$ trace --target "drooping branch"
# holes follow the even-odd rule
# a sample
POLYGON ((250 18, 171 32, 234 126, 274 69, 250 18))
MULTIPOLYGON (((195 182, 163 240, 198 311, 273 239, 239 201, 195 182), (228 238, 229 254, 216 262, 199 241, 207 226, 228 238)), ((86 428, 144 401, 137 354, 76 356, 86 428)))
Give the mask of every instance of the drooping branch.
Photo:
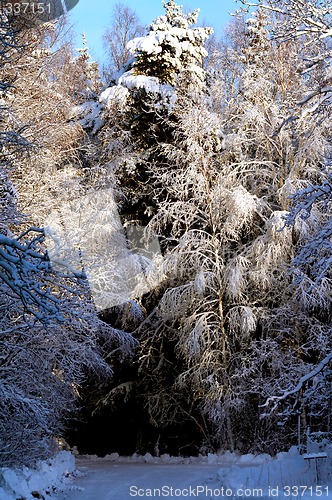
POLYGON ((332 358, 332 352, 330 352, 315 368, 301 378, 295 387, 291 389, 285 390, 283 394, 279 396, 275 396, 269 397, 265 403, 260 408, 265 408, 270 406, 270 404, 274 403, 272 408, 269 413, 266 413, 260 416, 264 417, 272 414, 277 408, 279 403, 293 395, 298 395, 304 387, 307 382, 311 380, 326 368, 327 365, 331 362, 332 358))
MULTIPOLYGON (((38 319, 43 322, 55 317, 62 322, 61 309, 61 300, 53 290, 60 287, 60 277, 53 270, 47 252, 41 246, 44 240, 44 233, 43 229, 35 228, 31 228, 18 238, 10 238, 4 234, 0 234, 0 282, 4 283, 22 302, 26 311, 32 314, 38 319), (32 233, 37 234, 29 241, 21 241, 23 237, 32 233)), ((84 278, 84 274, 76 273, 75 278, 84 278)))

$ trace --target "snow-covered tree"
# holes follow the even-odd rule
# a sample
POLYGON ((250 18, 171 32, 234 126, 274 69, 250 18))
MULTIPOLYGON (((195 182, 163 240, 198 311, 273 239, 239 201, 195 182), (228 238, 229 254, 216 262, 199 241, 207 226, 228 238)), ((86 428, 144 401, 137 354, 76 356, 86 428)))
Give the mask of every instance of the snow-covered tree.
POLYGON ((286 262, 290 260, 289 235, 285 236, 278 231, 282 226, 281 212, 273 212, 264 198, 264 187, 260 193, 251 181, 251 172, 239 165, 227 164, 228 153, 222 154, 222 118, 209 110, 205 99, 201 98, 200 105, 178 104, 178 129, 174 135, 172 144, 160 146, 165 165, 155 164, 153 173, 163 187, 162 198, 158 205, 158 210, 148 227, 162 238, 170 249, 165 255, 164 272, 168 277, 159 291, 160 297, 156 307, 141 327, 140 391, 147 395, 146 402, 152 421, 161 428, 185 422, 196 422, 196 431, 203 424, 206 447, 223 446, 234 449, 247 446, 253 438, 247 429, 247 442, 244 441, 245 428, 255 431, 259 410, 249 401, 256 396, 245 391, 245 383, 250 379, 251 371, 248 361, 257 329, 263 315, 272 307, 285 299, 286 262), (256 420, 256 425, 249 424, 256 420))
POLYGON ((56 439, 61 436, 66 423, 77 402, 79 388, 92 376, 102 384, 110 379, 111 367, 102 359, 115 347, 122 351, 124 332, 117 332, 106 325, 98 317, 82 267, 76 268, 76 272, 69 272, 67 268, 55 269, 45 246, 45 231, 41 228, 46 214, 52 210, 54 198, 65 196, 72 187, 71 198, 79 191, 79 176, 76 169, 72 185, 68 186, 68 177, 51 175, 63 168, 65 158, 78 161, 77 144, 82 135, 82 129, 68 121, 67 111, 72 105, 73 95, 64 83, 69 74, 62 74, 61 60, 71 67, 66 45, 52 53, 48 44, 54 42, 56 27, 54 23, 48 23, 34 30, 20 32, 12 19, 6 18, 6 12, 0 9, 1 21, 0 43, 3 50, 0 55, 2 126, 1 134, 0 199, 0 396, 0 452, 2 465, 27 464, 50 455, 57 446, 56 439))
POLYGON ((140 22, 137 13, 122 3, 116 3, 113 8, 111 22, 104 32, 103 37, 104 45, 108 59, 107 65, 104 69, 104 77, 109 80, 127 64, 132 57, 127 46, 129 41, 144 34, 144 29, 140 22))
POLYGON ((286 43, 291 40, 302 39, 306 39, 306 45, 312 48, 311 54, 306 53, 302 55, 303 59, 303 66, 302 71, 308 74, 314 68, 318 66, 324 67, 326 71, 326 77, 321 81, 316 83, 315 87, 303 100, 300 104, 310 103, 311 108, 306 111, 311 113, 321 106, 325 106, 330 103, 331 96, 330 73, 331 50, 330 37, 332 36, 331 1, 329 0, 322 1, 316 0, 308 2, 304 2, 300 0, 289 0, 277 1, 273 0, 253 2, 245 0, 237 0, 248 7, 259 7, 267 12, 272 13, 275 17, 273 25, 271 27, 271 34, 279 41, 286 43))
POLYGON ((331 271, 331 174, 328 162, 322 172, 317 164, 317 175, 320 179, 320 184, 304 183, 305 187, 292 195, 292 205, 285 218, 286 228, 291 227, 297 237, 290 270, 293 280, 292 295, 287 308, 276 312, 276 316, 272 324, 280 331, 284 328, 292 332, 292 349, 284 356, 279 351, 270 346, 270 353, 274 350, 274 359, 279 359, 279 366, 283 367, 276 379, 277 385, 270 380, 270 386, 265 393, 267 397, 264 407, 266 414, 279 413, 282 422, 286 423, 296 415, 302 415, 302 433, 308 425, 319 430, 329 430, 330 413, 331 365, 331 271), (299 329, 293 321, 289 321, 289 315, 295 310, 297 314, 299 329))
MULTIPOLYGON (((296 438, 297 419, 325 426, 329 412, 330 304, 330 122, 329 99, 321 100, 319 88, 328 96, 328 30, 318 24, 330 14, 319 4, 292 1, 247 2, 259 7, 247 19, 239 18, 225 50, 218 48, 206 67, 202 63, 209 29, 192 27, 198 12, 186 15, 172 0, 164 3, 166 14, 152 23, 147 36, 134 39, 128 46, 133 59, 118 76, 117 84, 108 88, 96 99, 79 103, 80 113, 71 121, 85 130, 81 170, 70 160, 71 193, 93 195, 90 186, 116 189, 111 204, 116 200, 126 226, 146 224, 145 238, 158 236, 163 254, 152 271, 160 278, 153 290, 141 287, 140 306, 134 301, 108 311, 111 323, 128 327, 140 341, 137 363, 119 374, 99 402, 88 396, 89 410, 104 411, 111 419, 119 406, 135 408, 153 434, 160 433, 159 449, 166 446, 168 429, 181 432, 181 446, 187 446, 193 435, 196 447, 275 451, 296 438), (77 177, 77 171, 85 172, 83 184, 77 177), (310 8, 316 17, 306 19, 310 8), (309 22, 311 29, 302 31, 309 22), (190 437, 184 430, 190 426, 190 437)), ((99 238, 106 246, 110 240, 106 232, 99 238)), ((60 161, 56 172, 69 172, 60 161)), ((140 450, 152 445, 146 436, 140 450)), ((94 234, 101 230, 98 222, 94 234)))
MULTIPOLYGON (((329 256, 329 232, 330 210, 329 204, 330 136, 329 132, 331 120, 329 79, 330 67, 330 31, 331 19, 329 2, 305 2, 286 0, 282 2, 241 2, 249 6, 256 6, 269 18, 269 34, 273 43, 277 45, 280 52, 296 48, 297 71, 287 78, 286 92, 281 93, 281 103, 284 107, 284 119, 271 136, 276 145, 288 131, 290 141, 284 150, 287 155, 287 169, 284 176, 284 182, 279 189, 280 201, 283 207, 291 210, 290 215, 283 214, 287 221, 286 231, 293 227, 293 248, 294 256, 290 269, 290 275, 293 282, 289 290, 289 299, 281 308, 275 308, 265 320, 267 328, 275 332, 273 337, 257 342, 254 352, 258 360, 264 352, 264 362, 271 370, 256 381, 267 401, 263 408, 267 415, 279 414, 281 429, 296 426, 296 418, 301 417, 303 433, 307 424, 326 430, 329 421, 330 353, 330 280, 328 268, 329 256), (299 83, 295 85, 294 78, 295 74, 299 83), (291 318, 295 311, 297 320, 291 318)), ((257 373, 261 373, 257 365, 257 373)))
MULTIPOLYGON (((150 25, 149 33, 145 37, 135 38, 129 42, 128 48, 135 59, 129 76, 137 76, 142 75, 153 78, 153 82, 163 84, 176 85, 178 77, 184 73, 187 80, 199 85, 204 84, 205 74, 202 66, 207 53, 204 44, 212 30, 212 28, 190 27, 197 23, 199 9, 187 15, 183 13, 182 8, 176 4, 174 0, 164 1, 165 15, 160 17, 150 25)), ((131 86, 136 86, 134 78, 128 79, 122 76, 120 81, 131 86)), ((136 80, 137 86, 140 81, 136 80)))
POLYGON ((1 465, 27 464, 42 457, 46 457, 56 449, 56 438, 62 435, 65 420, 75 408, 78 387, 85 380, 87 371, 94 372, 97 377, 106 378, 110 375, 109 367, 102 359, 96 345, 97 325, 92 305, 86 301, 85 280, 68 275, 62 275, 53 271, 47 255, 42 247, 43 230, 31 229, 17 238, 0 235, 0 307, 1 311, 0 330, 1 416, 0 423, 1 465))
POLYGON ((187 96, 179 97, 172 111, 178 125, 168 143, 160 144, 151 172, 155 187, 157 210, 148 227, 166 241, 163 246, 166 250, 164 271, 168 278, 157 292, 159 301, 140 329, 141 340, 139 390, 146 395, 145 404, 154 425, 163 428, 188 421, 198 428, 202 426, 206 445, 247 449, 252 446, 270 450, 282 446, 287 432, 295 427, 294 417, 303 411, 303 404, 297 405, 293 413, 287 408, 289 419, 285 427, 278 427, 278 417, 272 413, 265 421, 260 422, 261 405, 281 386, 289 389, 296 373, 299 379, 312 367, 307 352, 319 350, 319 334, 322 342, 320 357, 328 353, 328 328, 303 312, 294 316, 296 297, 289 272, 296 240, 301 231, 282 230, 290 202, 289 197, 302 182, 314 177, 321 164, 321 152, 326 146, 326 127, 320 127, 309 137, 304 123, 299 121, 293 126, 283 126, 298 98, 307 87, 307 80, 293 74, 293 69, 301 58, 301 44, 289 44, 288 49, 296 55, 288 64, 284 47, 274 44, 269 35, 271 19, 260 9, 246 23, 246 41, 240 53, 232 56, 242 58, 243 70, 236 75, 236 86, 231 100, 216 111, 214 98, 220 99, 222 80, 213 84, 209 101, 202 95, 196 95, 195 107, 187 96))
MULTIPOLYGON (((119 144, 120 135, 127 152, 128 144, 131 143, 133 153, 122 162, 117 161, 116 176, 117 183, 124 195, 122 214, 125 219, 134 219, 146 223, 154 209, 153 193, 150 187, 150 164, 153 160, 153 149, 159 141, 167 141, 171 136, 171 130, 177 124, 164 118, 171 114, 178 93, 186 88, 197 86, 203 90, 206 83, 205 72, 203 66, 204 58, 207 54, 204 44, 211 32, 210 28, 193 27, 197 20, 198 10, 186 15, 173 0, 164 3, 165 15, 158 18, 151 24, 146 36, 134 38, 127 46, 132 58, 129 65, 124 67, 118 76, 117 84, 105 90, 100 97, 102 110, 104 110, 104 126, 99 138, 103 134, 102 144, 119 144), (116 117, 112 116, 115 107, 118 111, 116 117), (116 128, 116 135, 112 141, 112 132, 116 128), (121 123, 119 124, 119 112, 121 113, 121 123), (119 125, 122 130, 119 135, 119 125)), ((103 157, 106 165, 107 161, 107 150, 113 149, 107 146, 103 157)))

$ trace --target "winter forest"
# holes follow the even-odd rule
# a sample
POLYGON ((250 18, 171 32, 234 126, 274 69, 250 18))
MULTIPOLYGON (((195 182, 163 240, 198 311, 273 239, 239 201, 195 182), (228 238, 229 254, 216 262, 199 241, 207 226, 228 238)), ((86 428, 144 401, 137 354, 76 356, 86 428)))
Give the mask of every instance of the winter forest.
POLYGON ((304 445, 308 430, 331 437, 332 427, 332 297, 332 169, 331 119, 332 81, 332 5, 330 0, 237 0, 237 10, 220 38, 200 22, 198 9, 190 14, 173 0, 163 2, 164 14, 143 28, 136 13, 121 3, 115 5, 113 21, 103 36, 109 62, 100 68, 91 58, 86 38, 77 50, 65 15, 56 21, 39 22, 13 15, 0 3, 0 106, 1 112, 0 215, 0 466, 12 467, 52 456, 64 441, 81 452, 100 455, 144 453, 188 456, 223 451, 278 453, 294 445, 304 445))

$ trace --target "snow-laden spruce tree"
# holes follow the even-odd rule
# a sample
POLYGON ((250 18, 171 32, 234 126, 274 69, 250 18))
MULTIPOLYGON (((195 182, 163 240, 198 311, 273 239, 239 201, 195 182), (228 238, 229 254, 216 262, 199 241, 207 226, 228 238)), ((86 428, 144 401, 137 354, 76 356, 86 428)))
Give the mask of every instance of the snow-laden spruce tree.
POLYGON ((211 28, 194 27, 198 20, 199 8, 192 13, 185 14, 181 7, 172 0, 163 3, 165 10, 165 15, 158 17, 149 27, 147 35, 135 38, 128 42, 127 47, 132 57, 128 63, 118 74, 117 83, 118 88, 111 87, 107 93, 108 99, 116 98, 119 94, 140 100, 142 108, 144 108, 144 98, 148 100, 146 104, 146 113, 154 110, 171 110, 176 98, 176 88, 185 85, 193 85, 202 88, 206 83, 206 76, 203 65, 207 52, 204 46, 207 39, 212 32, 211 28))
POLYGON ((161 84, 168 84, 176 87, 179 75, 185 74, 187 80, 199 85, 204 85, 205 75, 202 65, 207 53, 204 44, 212 30, 211 28, 191 27, 197 23, 199 9, 189 14, 184 14, 182 7, 177 5, 174 0, 163 2, 165 10, 165 15, 158 17, 150 26, 148 34, 144 37, 135 38, 128 43, 128 48, 134 58, 130 72, 120 77, 120 82, 127 86, 139 87, 139 79, 130 79, 129 76, 146 76, 152 78, 146 80, 146 86, 153 82, 161 84))
POLYGON ((126 135, 126 142, 130 133, 134 154, 117 166, 117 182, 128 201, 125 205, 122 212, 124 219, 135 219, 145 222, 149 219, 148 215, 154 208, 153 194, 150 188, 149 179, 151 175, 149 168, 151 161, 151 151, 160 140, 164 142, 169 140, 172 128, 177 124, 171 120, 164 121, 165 117, 172 114, 172 109, 177 98, 178 91, 191 87, 203 89, 206 84, 206 75, 202 64, 207 54, 204 44, 212 30, 208 28, 195 27, 198 15, 198 10, 186 15, 181 7, 171 0, 164 3, 165 14, 157 18, 149 27, 145 36, 135 38, 128 43, 128 49, 131 55, 131 60, 118 74, 116 85, 105 90, 101 97, 101 102, 105 112, 105 120, 103 144, 111 144, 114 120, 111 111, 116 103, 122 110, 122 136, 126 135))
MULTIPOLYGON (((203 91, 206 86, 203 60, 207 53, 204 44, 211 30, 207 28, 197 28, 193 26, 197 21, 198 11, 191 14, 184 14, 181 7, 177 6, 174 1, 164 2, 165 14, 152 23, 146 36, 135 39, 127 45, 132 55, 131 63, 118 76, 117 85, 107 88, 100 96, 104 124, 95 137, 96 143, 102 145, 98 163, 104 165, 109 179, 114 179, 122 218, 130 230, 131 224, 145 225, 156 209, 156 203, 159 199, 156 195, 159 190, 162 198, 162 177, 154 166, 163 162, 160 150, 156 151, 159 142, 167 143, 173 141, 172 131, 177 127, 177 117, 171 113, 178 98, 182 99, 184 93, 189 100, 193 88, 203 91)), ((110 406, 112 400, 110 396, 108 400, 110 406)), ((192 92, 192 99, 196 98, 192 92)))

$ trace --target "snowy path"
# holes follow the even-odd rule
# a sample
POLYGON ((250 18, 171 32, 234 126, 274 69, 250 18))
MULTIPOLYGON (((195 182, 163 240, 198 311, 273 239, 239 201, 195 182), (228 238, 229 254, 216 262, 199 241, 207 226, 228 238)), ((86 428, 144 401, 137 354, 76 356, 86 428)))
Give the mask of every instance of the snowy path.
POLYGON ((296 498, 302 500, 331 498, 332 488, 330 474, 332 468, 330 462, 321 467, 322 476, 326 478, 320 485, 316 486, 317 469, 312 466, 293 447, 289 453, 280 453, 275 460, 266 455, 249 455, 243 456, 227 453, 215 458, 219 462, 205 463, 203 457, 198 457, 199 462, 191 463, 144 463, 138 463, 89 458, 78 458, 77 467, 84 475, 75 479, 67 491, 55 495, 53 500, 129 500, 135 498, 199 498, 209 500, 233 498, 260 498, 260 500, 272 500, 276 498, 287 500, 296 498))
MULTIPOLYGON (((125 500, 135 498, 152 498, 148 489, 160 488, 164 487, 164 496, 182 498, 195 496, 189 488, 220 488, 220 483, 217 479, 217 472, 221 465, 182 465, 177 464, 167 465, 145 464, 118 464, 93 461, 86 462, 78 461, 78 469, 86 475, 75 480, 74 487, 79 487, 81 491, 69 491, 56 495, 55 500, 125 500)), ((199 497, 208 499, 212 498, 209 492, 200 493, 199 497)))

